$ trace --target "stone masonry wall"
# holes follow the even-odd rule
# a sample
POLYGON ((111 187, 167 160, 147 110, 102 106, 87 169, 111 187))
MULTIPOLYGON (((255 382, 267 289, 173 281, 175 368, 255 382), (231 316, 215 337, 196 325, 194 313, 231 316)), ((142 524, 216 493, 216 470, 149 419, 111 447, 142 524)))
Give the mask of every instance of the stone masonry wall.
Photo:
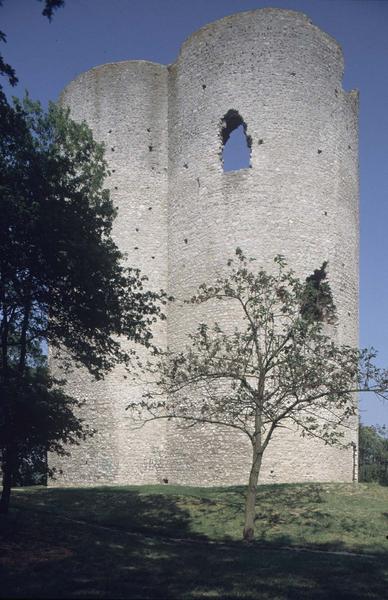
MULTIPOLYGON (((60 101, 69 105, 75 119, 86 119, 99 139, 107 144, 107 157, 115 171, 108 183, 119 209, 115 232, 120 247, 128 253, 129 264, 140 266, 155 287, 163 287, 179 299, 190 297, 201 282, 210 282, 224 270, 237 245, 268 270, 276 254, 283 254, 300 277, 305 277, 328 259, 330 280, 340 321, 333 334, 340 343, 358 344, 358 94, 342 90, 343 57, 339 45, 300 13, 274 9, 262 9, 227 17, 198 30, 183 45, 177 61, 169 67, 138 61, 101 66, 83 74, 66 88, 60 101), (224 173, 221 158, 221 122, 230 109, 240 112, 252 141, 251 168, 224 173)), ((211 426, 182 431, 173 423, 153 423, 134 433, 123 410, 126 398, 142 392, 129 386, 118 369, 102 383, 91 383, 84 373, 72 381, 73 390, 90 398, 83 416, 100 430, 98 436, 72 453, 71 459, 63 460, 61 484, 109 482, 126 483, 158 482, 165 476, 171 482, 199 485, 246 483, 250 454, 249 443, 238 434, 211 426)), ((283 430, 270 444, 264 461, 262 481, 352 481, 354 467, 352 450, 339 450, 301 437, 297 431, 283 430)), ((162 345, 179 348, 200 319, 231 324, 237 316, 219 306, 193 307, 177 302, 169 306, 167 332, 163 323, 155 334, 162 345)), ((346 433, 347 440, 357 442, 357 418, 346 433)))
MULTIPOLYGON (((129 265, 140 269, 150 277, 149 285, 155 290, 167 287, 167 67, 143 61, 128 61, 99 67, 81 75, 63 91, 60 102, 70 107, 71 116, 78 121, 85 120, 90 125, 97 140, 105 143, 111 175, 106 183, 118 212, 114 225, 113 235, 121 250, 127 254, 129 265)), ((49 461, 64 472, 52 483, 56 485, 75 485, 103 483, 151 483, 158 480, 165 435, 165 424, 161 422, 150 424, 146 430, 133 431, 125 407, 132 399, 141 398, 142 391, 121 368, 117 368, 103 380, 95 383, 84 369, 77 370, 69 379, 69 391, 86 400, 81 416, 98 432, 80 446, 71 448, 71 457, 63 459, 53 456, 49 461)), ((166 347, 166 322, 161 322, 154 332, 156 342, 162 347, 166 347)))

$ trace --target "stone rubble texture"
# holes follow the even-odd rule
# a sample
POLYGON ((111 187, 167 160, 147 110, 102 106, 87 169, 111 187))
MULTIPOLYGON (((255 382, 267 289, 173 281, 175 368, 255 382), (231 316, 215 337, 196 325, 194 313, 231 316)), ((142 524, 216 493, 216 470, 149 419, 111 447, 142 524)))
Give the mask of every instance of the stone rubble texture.
MULTIPOLYGON (((335 40, 312 24, 304 14, 286 10, 262 9, 228 16, 197 31, 185 42, 175 63, 169 66, 143 61, 128 61, 100 66, 78 76, 62 93, 60 104, 69 106, 74 120, 86 120, 98 141, 104 141, 111 174, 107 183, 118 212, 113 236, 133 267, 140 267, 154 289, 163 288, 179 300, 191 297, 201 282, 209 283, 226 270, 226 260, 234 255, 235 247, 241 247, 246 255, 256 257, 258 265, 271 270, 275 254, 283 254, 301 279, 328 260, 329 278, 339 318, 334 334, 337 342, 358 345, 358 93, 342 89, 343 54, 335 40), (251 138, 251 169, 223 172, 221 130, 223 117, 231 109, 238 111, 247 126, 247 133, 251 138)), ((81 368, 69 380, 68 390, 86 401, 81 415, 98 433, 71 451, 70 458, 50 457, 50 465, 60 470, 52 485, 137 484, 168 482, 191 485, 217 485, 246 484, 252 449, 243 435, 229 429, 207 426, 183 431, 173 422, 155 421, 136 431, 125 407, 130 400, 141 399, 142 388, 124 377, 124 369, 117 368, 102 381, 96 382, 81 368)), ((282 429, 273 439, 263 460, 261 482, 324 481, 351 481, 356 470, 352 448, 344 450, 302 437, 296 430, 282 429)), ((170 305, 166 320, 155 327, 155 341, 162 347, 179 348, 200 319, 233 322, 234 316, 223 306, 194 307, 178 301, 170 305)), ((357 443, 357 417, 346 431, 346 441, 357 443)))

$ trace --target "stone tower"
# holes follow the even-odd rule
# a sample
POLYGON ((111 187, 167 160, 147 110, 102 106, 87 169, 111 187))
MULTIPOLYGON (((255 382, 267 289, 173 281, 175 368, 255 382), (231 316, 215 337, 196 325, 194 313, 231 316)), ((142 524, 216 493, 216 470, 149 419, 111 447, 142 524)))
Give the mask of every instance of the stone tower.
MULTIPOLYGON (((61 103, 70 107, 73 119, 88 121, 97 140, 105 142, 112 175, 107 183, 119 211, 113 235, 130 262, 149 276, 152 288, 163 288, 177 298, 189 298, 201 282, 211 282, 222 270, 238 245, 261 266, 269 268, 275 254, 283 254, 300 277, 305 277, 328 259, 330 282, 338 312, 337 342, 358 344, 358 94, 342 90, 343 58, 340 46, 301 13, 275 9, 262 9, 228 16, 197 31, 185 42, 175 63, 169 66, 143 61, 128 61, 100 66, 80 75, 62 92, 61 103), (250 168, 224 173, 221 150, 231 131, 242 123, 251 152, 250 168)), ((102 382, 94 382, 81 370, 69 383, 70 391, 86 399, 83 416, 99 433, 80 447, 71 449, 71 458, 51 461, 64 471, 56 484, 159 483, 165 476, 170 482, 198 485, 246 483, 251 447, 239 434, 217 428, 187 431, 178 430, 174 423, 154 422, 135 432, 124 409, 128 401, 141 396, 141 387, 130 385, 118 368, 102 382)), ((287 429, 272 440, 262 467, 262 481, 352 481, 355 464, 352 450, 339 450, 302 437, 287 429)), ((160 324, 154 336, 161 346, 179 347, 197 322, 194 308, 177 303, 168 308, 167 323, 160 324)), ((357 441, 356 422, 347 435, 349 441, 357 441)))

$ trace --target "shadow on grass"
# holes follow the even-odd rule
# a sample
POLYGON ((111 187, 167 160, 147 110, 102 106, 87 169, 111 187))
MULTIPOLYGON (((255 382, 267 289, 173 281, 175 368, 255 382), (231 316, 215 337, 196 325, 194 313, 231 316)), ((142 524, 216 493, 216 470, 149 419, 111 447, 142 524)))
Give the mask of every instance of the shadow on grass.
MULTIPOLYGON (((235 513, 241 515, 245 498, 245 489, 241 487, 207 490, 186 489, 186 497, 181 488, 150 488, 146 490, 125 488, 38 489, 15 493, 14 500, 18 508, 0 522, 3 538, 0 542, 1 598, 179 598, 191 600, 210 597, 227 598, 322 600, 329 598, 348 600, 385 599, 388 586, 388 553, 382 552, 374 557, 337 555, 282 549, 278 545, 292 546, 296 539, 280 530, 275 540, 271 541, 269 534, 280 525, 293 523, 296 527, 311 519, 309 526, 324 527, 327 517, 323 488, 316 484, 296 488, 285 486, 264 486, 259 489, 257 526, 259 543, 246 546, 241 542, 209 541, 205 534, 196 533, 188 506, 202 507, 204 511, 214 511, 214 519, 222 522, 235 513)), ((340 538, 329 543, 337 550, 347 550, 340 538)))
MULTIPOLYGON (((318 484, 310 484, 296 487, 277 485, 260 486, 257 493, 255 525, 256 529, 256 537, 262 541, 267 541, 277 531, 282 527, 289 526, 308 528, 310 532, 319 531, 330 523, 332 516, 324 507, 326 500, 322 487, 318 484)), ((239 487, 229 487, 215 500, 204 498, 200 498, 196 500, 199 510, 208 511, 208 516, 213 512, 213 517, 221 520, 242 518, 244 512, 246 492, 245 488, 239 487)), ((282 538, 277 536, 278 542, 282 543, 282 538)))
MULTIPOLYGON (((322 600, 329 598, 348 600, 380 600, 385 597, 388 584, 387 554, 372 558, 339 556, 282 550, 269 544, 264 548, 254 544, 246 547, 242 542, 209 544, 206 540, 198 539, 194 542, 169 540, 158 537, 130 536, 125 531, 109 530, 72 522, 50 513, 30 513, 26 510, 17 511, 1 524, 12 528, 12 536, 1 545, 0 564, 2 568, 0 598, 164 598, 168 599, 227 598, 322 600)), ((187 531, 187 516, 177 508, 173 522, 187 531)), ((144 512, 149 515, 149 505, 145 502, 144 512)), ((286 544, 291 541, 285 537, 282 541, 286 544)))
MULTIPOLYGON (((348 485, 331 487, 324 484, 312 483, 295 485, 285 484, 259 486, 256 504, 256 517, 255 521, 256 537, 259 541, 282 544, 287 542, 287 535, 292 539, 292 545, 313 546, 319 549, 361 552, 376 552, 385 551, 387 547, 385 536, 381 530, 383 523, 381 508, 384 504, 378 495, 375 503, 369 507, 367 497, 364 498, 359 489, 348 485)), ((240 487, 230 487, 214 502, 210 505, 207 515, 208 521, 224 523, 224 529, 232 533, 232 537, 236 538, 236 529, 230 526, 233 520, 240 523, 244 508, 245 490, 240 487)))
MULTIPOLYGON (((239 540, 243 525, 243 517, 246 489, 240 486, 225 488, 186 488, 171 486, 137 486, 78 488, 31 488, 14 494, 15 505, 24 510, 36 510, 113 528, 134 533, 171 538, 211 539, 222 541, 239 540)), ((301 485, 267 485, 259 487, 256 508, 256 538, 261 542, 282 544, 287 543, 305 545, 309 543, 321 549, 377 552, 386 550, 383 515, 380 509, 378 521, 376 510, 385 507, 384 503, 376 504, 373 513, 368 507, 368 497, 357 496, 356 505, 348 504, 352 501, 353 487, 349 496, 343 494, 341 487, 334 497, 338 500, 337 505, 327 501, 334 496, 321 484, 314 483, 301 485)))
POLYGON ((141 533, 147 535, 168 537, 205 538, 190 529, 190 516, 188 512, 178 507, 174 497, 158 493, 152 494, 143 494, 135 490, 130 490, 120 487, 57 489, 50 488, 33 491, 33 507, 27 495, 16 496, 16 506, 20 509, 34 509, 38 512, 64 516, 68 519, 83 520, 91 524, 100 525, 131 533, 141 533))

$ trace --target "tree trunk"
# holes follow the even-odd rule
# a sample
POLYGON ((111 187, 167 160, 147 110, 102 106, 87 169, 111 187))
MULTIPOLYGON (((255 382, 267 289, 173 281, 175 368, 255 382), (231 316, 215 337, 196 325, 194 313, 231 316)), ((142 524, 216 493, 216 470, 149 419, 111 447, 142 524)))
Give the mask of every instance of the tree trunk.
POLYGON ((255 513, 255 509, 257 486, 262 460, 262 453, 254 449, 253 454, 253 460, 250 474, 245 507, 245 520, 243 534, 243 539, 249 542, 253 540, 254 534, 255 513))
POLYGON ((23 376, 26 364, 27 350, 27 333, 29 325, 30 314, 31 310, 31 302, 29 296, 24 307, 24 311, 21 331, 20 340, 20 345, 19 368, 19 375, 23 376))
POLYGON ((0 514, 8 514, 12 486, 13 482, 15 461, 11 451, 8 449, 4 451, 2 465, 3 476, 2 483, 2 492, 0 502, 0 514))

